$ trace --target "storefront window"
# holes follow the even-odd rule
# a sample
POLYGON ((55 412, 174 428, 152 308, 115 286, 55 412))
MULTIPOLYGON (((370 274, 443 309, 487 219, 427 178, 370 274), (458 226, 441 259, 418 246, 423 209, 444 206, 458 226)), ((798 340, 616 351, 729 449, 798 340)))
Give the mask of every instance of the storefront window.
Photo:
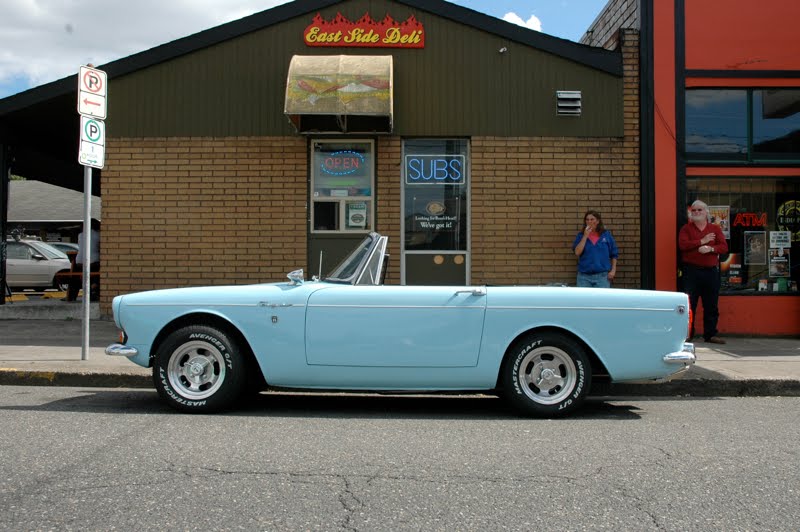
POLYGON ((800 89, 688 89, 685 94, 686 105, 685 148, 687 160, 694 163, 711 162, 732 162, 753 163, 777 161, 800 161, 800 89))
POLYGON ((779 160, 783 159, 800 160, 800 90, 753 90, 753 156, 757 159, 766 159, 779 160))
POLYGON ((408 139, 403 144, 403 160, 405 236, 405 247, 406 251, 417 250, 467 251, 467 192, 468 188, 467 141, 462 139, 408 139))
POLYGON ((747 120, 747 90, 702 89, 704 90, 686 90, 686 156, 692 159, 715 160, 746 160, 748 143, 747 120))
POLYGON ((800 276, 800 179, 792 177, 782 178, 725 178, 703 177, 699 178, 687 178, 687 205, 696 199, 701 199, 709 205, 709 213, 712 223, 718 224, 728 240, 729 255, 721 257, 722 289, 724 293, 773 293, 798 294, 800 276))
POLYGON ((373 214, 374 154, 374 146, 372 141, 342 141, 314 140, 312 144, 311 166, 312 192, 311 226, 313 232, 341 232, 370 231, 374 226, 373 214))

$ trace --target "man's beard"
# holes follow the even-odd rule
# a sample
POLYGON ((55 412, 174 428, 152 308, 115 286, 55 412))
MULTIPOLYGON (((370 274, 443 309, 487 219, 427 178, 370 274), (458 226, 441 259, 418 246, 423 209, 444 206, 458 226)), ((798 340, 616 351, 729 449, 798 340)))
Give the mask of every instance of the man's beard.
POLYGON ((698 222, 707 221, 707 215, 703 214, 692 214, 690 219, 694 222, 698 222))

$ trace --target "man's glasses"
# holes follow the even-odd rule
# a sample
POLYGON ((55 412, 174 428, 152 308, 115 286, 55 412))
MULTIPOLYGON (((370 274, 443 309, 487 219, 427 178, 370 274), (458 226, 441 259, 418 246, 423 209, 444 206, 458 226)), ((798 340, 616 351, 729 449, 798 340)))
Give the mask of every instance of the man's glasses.
POLYGON ((705 210, 701 208, 699 209, 691 209, 691 212, 702 212, 705 210))

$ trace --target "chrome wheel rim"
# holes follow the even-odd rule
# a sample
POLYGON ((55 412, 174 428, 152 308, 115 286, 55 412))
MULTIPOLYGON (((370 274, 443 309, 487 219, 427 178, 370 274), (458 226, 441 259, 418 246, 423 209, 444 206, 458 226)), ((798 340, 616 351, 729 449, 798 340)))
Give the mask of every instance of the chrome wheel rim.
POLYGON ((574 389, 577 378, 577 369, 571 357, 563 350, 549 346, 545 346, 533 350, 524 357, 519 366, 518 379, 521 388, 527 397, 536 403, 550 405, 558 403, 565 399, 574 389))
POLYGON ((177 393, 188 399, 195 400, 201 400, 212 396, 221 386, 225 378, 226 368, 223 355, 214 345, 203 341, 194 341, 183 344, 174 351, 170 357, 167 370, 169 383, 177 393))

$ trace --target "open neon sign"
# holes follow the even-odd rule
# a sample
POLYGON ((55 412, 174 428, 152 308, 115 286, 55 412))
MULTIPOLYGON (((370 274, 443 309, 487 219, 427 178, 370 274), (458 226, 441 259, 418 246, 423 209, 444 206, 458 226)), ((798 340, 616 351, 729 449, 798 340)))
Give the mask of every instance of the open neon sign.
POLYGON ((463 155, 406 155, 405 164, 406 184, 465 184, 465 167, 463 155))
POLYGON ((343 150, 330 153, 322 159, 320 167, 323 172, 328 174, 337 176, 353 174, 359 170, 365 161, 363 154, 350 150, 343 150))

